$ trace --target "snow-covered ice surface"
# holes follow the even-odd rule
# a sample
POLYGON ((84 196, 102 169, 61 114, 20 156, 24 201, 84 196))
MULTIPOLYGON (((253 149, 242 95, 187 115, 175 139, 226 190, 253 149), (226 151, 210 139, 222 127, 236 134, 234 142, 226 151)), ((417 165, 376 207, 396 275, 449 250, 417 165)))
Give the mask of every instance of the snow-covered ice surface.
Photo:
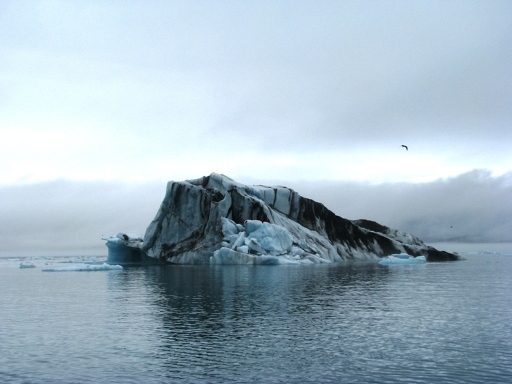
POLYGON ((56 272, 89 271, 102 271, 119 270, 123 270, 123 267, 119 265, 111 265, 106 263, 100 264, 102 265, 96 264, 76 264, 67 266, 59 267, 45 268, 41 270, 44 272, 56 272))

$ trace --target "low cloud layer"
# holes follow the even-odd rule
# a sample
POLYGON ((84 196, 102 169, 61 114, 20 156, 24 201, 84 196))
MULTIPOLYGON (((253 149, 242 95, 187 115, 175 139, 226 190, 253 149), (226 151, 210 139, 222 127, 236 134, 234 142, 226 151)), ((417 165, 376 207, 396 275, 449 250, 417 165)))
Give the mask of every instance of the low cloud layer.
MULTIPOLYGON (((279 182, 296 190, 302 195, 320 202, 340 216, 350 219, 365 218, 412 233, 427 242, 453 241, 458 242, 512 242, 512 236, 512 173, 497 177, 484 170, 475 170, 457 177, 419 184, 402 183, 373 185, 353 182, 323 182, 317 183, 279 182)), ((165 183, 74 182, 61 180, 52 182, 4 187, 0 188, 0 256, 21 255, 25 252, 33 254, 106 254, 107 250, 101 237, 119 232, 143 233, 157 211, 165 192, 165 183)), ((259 180, 255 184, 277 185, 259 180)))
POLYGON ((454 177, 426 183, 389 183, 376 185, 357 183, 337 183, 296 185, 296 189, 302 194, 321 202, 340 216, 352 219, 370 219, 391 227, 415 234, 423 240, 429 242, 453 241, 460 242, 512 242, 512 204, 509 199, 512 194, 512 172, 495 178, 487 170, 476 170, 454 177))
POLYGON ((133 184, 125 184, 117 182, 76 182, 59 180, 51 182, 4 187, 0 191, 0 256, 19 254, 25 252, 48 254, 106 254, 107 251, 100 237, 122 232, 129 233, 143 233, 146 227, 153 218, 165 193, 165 184, 155 183, 133 184))

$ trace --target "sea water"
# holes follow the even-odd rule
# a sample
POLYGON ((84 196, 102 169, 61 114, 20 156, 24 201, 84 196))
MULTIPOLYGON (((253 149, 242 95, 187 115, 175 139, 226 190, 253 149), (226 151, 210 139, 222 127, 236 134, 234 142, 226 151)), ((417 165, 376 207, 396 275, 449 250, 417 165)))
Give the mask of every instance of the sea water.
POLYGON ((127 268, 122 270, 83 272, 41 272, 46 265, 57 265, 61 259, 32 260, 37 268, 19 269, 19 260, 0 259, 0 383, 7 383, 276 383, 329 382, 364 383, 500 383, 512 381, 512 256, 496 253, 465 254, 465 261, 417 265, 383 266, 373 263, 356 263, 298 266, 166 266, 127 268))

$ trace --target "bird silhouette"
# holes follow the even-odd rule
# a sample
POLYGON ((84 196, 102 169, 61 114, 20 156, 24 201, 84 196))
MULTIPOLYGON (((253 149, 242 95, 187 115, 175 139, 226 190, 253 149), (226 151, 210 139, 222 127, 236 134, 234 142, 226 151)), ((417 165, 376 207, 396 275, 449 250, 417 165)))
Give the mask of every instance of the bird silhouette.
POLYGON ((405 145, 401 145, 401 147, 404 147, 408 152, 408 147, 405 145))

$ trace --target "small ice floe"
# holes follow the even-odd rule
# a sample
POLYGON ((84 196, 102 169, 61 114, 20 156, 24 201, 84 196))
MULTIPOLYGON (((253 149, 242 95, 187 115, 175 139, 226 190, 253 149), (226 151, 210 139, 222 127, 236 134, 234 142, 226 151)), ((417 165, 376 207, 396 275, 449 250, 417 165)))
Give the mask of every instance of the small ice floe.
POLYGON ((100 265, 86 264, 79 264, 68 266, 62 267, 50 268, 42 269, 43 272, 56 272, 79 271, 102 271, 119 270, 123 270, 123 267, 119 265, 112 265, 105 263, 100 265))
POLYGON ((410 255, 406 254, 395 254, 382 258, 379 262, 379 264, 384 265, 389 265, 412 264, 425 264, 426 260, 425 256, 420 256, 414 257, 410 255))
POLYGON ((19 266, 19 268, 25 269, 26 268, 36 268, 36 267, 33 263, 29 262, 24 261, 26 262, 21 262, 19 266))

